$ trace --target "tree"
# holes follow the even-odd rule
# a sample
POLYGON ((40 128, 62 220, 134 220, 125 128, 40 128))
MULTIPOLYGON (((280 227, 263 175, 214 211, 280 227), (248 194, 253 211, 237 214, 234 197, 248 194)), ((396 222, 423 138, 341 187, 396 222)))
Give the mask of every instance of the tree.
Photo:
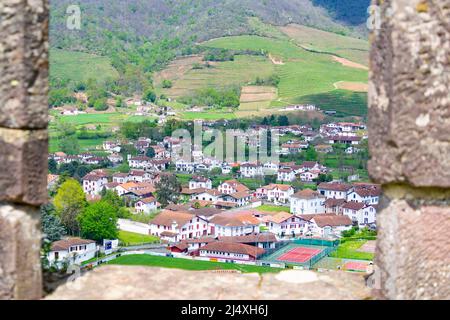
POLYGON ((287 116, 285 115, 280 115, 278 118, 278 125, 281 126, 288 126, 289 124, 289 120, 287 116))
POLYGON ((155 186, 156 187, 157 199, 164 207, 171 203, 177 203, 179 198, 182 187, 175 175, 163 175, 160 180, 155 186))
POLYGON ((153 90, 149 88, 145 91, 143 96, 143 100, 147 102, 151 102, 154 103, 156 101, 157 97, 153 90))
POLYGON ((101 201, 90 205, 77 217, 81 230, 81 234, 83 238, 91 239, 100 242, 104 239, 116 239, 118 235, 117 222, 117 218, 114 207, 106 201, 101 201))
POLYGON ((72 154, 70 155, 79 154, 80 152, 80 148, 79 143, 76 137, 72 135, 73 136, 63 136, 59 138, 59 142, 58 144, 61 151, 67 154, 72 154))
POLYGON ((172 81, 166 79, 162 81, 162 87, 168 89, 168 88, 172 88, 173 84, 172 81))
POLYGON ((54 205, 52 203, 41 206, 40 210, 41 216, 41 223, 42 231, 44 235, 44 238, 52 242, 60 240, 67 233, 59 218, 56 214, 54 205))
POLYGON ((102 196, 102 201, 104 201, 110 204, 115 209, 116 215, 119 218, 125 218, 129 217, 129 211, 125 208, 125 204, 124 199, 119 196, 115 191, 111 190, 105 190, 105 191, 102 196))
POLYGON ((317 161, 318 157, 317 153, 314 147, 310 146, 309 146, 307 150, 305 152, 305 160, 308 161, 317 161))
POLYGON ((150 146, 147 150, 146 152, 146 156, 150 158, 154 158, 155 156, 155 152, 153 148, 153 147, 150 146))
POLYGON ((72 179, 67 179, 59 188, 53 202, 57 214, 60 218, 62 223, 67 229, 71 235, 78 235, 80 230, 78 221, 77 217, 87 205, 87 202, 85 198, 85 195, 81 186, 76 180, 72 179))
POLYGON ((57 173, 58 167, 57 162, 52 158, 48 160, 48 169, 50 173, 55 174, 57 173))

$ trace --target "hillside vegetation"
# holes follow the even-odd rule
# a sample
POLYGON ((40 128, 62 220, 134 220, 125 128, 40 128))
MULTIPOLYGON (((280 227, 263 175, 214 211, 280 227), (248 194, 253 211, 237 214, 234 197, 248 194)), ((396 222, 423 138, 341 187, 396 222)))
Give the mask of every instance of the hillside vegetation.
POLYGON ((98 56, 81 52, 74 52, 57 49, 51 49, 49 57, 50 59, 50 73, 51 77, 63 80, 72 80, 76 82, 82 81, 86 82, 90 79, 95 79, 100 82, 104 82, 109 79, 115 79, 119 76, 117 71, 112 67, 110 59, 108 57, 98 56))

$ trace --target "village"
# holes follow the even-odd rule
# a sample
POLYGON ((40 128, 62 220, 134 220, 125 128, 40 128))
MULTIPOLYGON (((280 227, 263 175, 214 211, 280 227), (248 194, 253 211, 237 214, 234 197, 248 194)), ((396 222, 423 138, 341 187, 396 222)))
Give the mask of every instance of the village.
MULTIPOLYGON (((212 157, 205 156, 201 150, 192 147, 190 161, 176 158, 183 143, 182 138, 167 136, 158 142, 144 136, 134 141, 104 141, 101 147, 106 156, 98 156, 92 153, 69 155, 59 152, 49 155, 49 160, 59 166, 77 163, 96 167, 79 179, 88 203, 100 202, 107 192, 112 192, 119 197, 130 214, 130 218, 119 218, 116 223, 119 231, 151 236, 158 239, 159 246, 145 247, 145 253, 165 256, 200 259, 216 262, 263 265, 281 268, 291 266, 311 268, 315 263, 336 249, 343 234, 356 230, 376 231, 376 219, 381 189, 379 185, 359 181, 350 175, 347 180, 333 179, 332 170, 316 161, 258 162, 237 162, 231 163, 212 157), (185 178, 176 191, 176 196, 165 204, 158 201, 162 181, 179 176, 185 178), (120 173, 110 169, 127 162, 130 171, 120 173), (132 145, 137 151, 137 155, 122 154, 127 145, 132 145), (260 179, 261 184, 251 186, 244 184, 242 179, 260 179), (150 218, 143 222, 132 218, 138 215, 150 218), (302 188, 296 183, 303 183, 302 188)), ((307 125, 272 126, 268 125, 253 126, 250 132, 243 137, 247 144, 253 143, 251 137, 263 130, 277 130, 280 136, 295 137, 280 144, 276 151, 281 158, 298 155, 312 148, 318 153, 327 154, 339 143, 347 155, 357 153, 359 145, 367 138, 366 126, 361 123, 324 123, 317 132, 307 125), (318 138, 324 143, 313 144, 318 138)), ((60 267, 69 263, 83 264, 94 261, 101 254, 111 254, 121 249, 118 239, 109 239, 108 245, 97 245, 94 240, 72 236, 53 242, 47 257, 50 263, 60 267)), ((55 174, 48 174, 48 189, 57 192, 59 176, 55 174)), ((207 131, 211 124, 205 123, 202 128, 207 131)))

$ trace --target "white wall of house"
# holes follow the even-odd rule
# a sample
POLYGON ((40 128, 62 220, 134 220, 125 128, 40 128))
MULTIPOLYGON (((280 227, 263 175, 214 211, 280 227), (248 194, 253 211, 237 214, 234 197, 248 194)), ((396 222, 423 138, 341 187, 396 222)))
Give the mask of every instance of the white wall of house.
POLYGON ((136 201, 135 208, 136 212, 140 213, 144 213, 148 214, 157 210, 157 205, 156 201, 151 202, 149 203, 145 203, 142 201, 138 201, 137 203, 136 201))
POLYGON ((93 181, 95 180, 83 180, 83 189, 84 193, 91 195, 99 195, 103 188, 108 182, 107 178, 105 177, 100 179, 93 181))
POLYGON ((296 214, 314 214, 325 213, 324 200, 324 199, 319 197, 310 199, 300 199, 295 197, 291 197, 290 202, 290 209, 291 213, 296 214))
POLYGON ((222 236, 242 236, 254 233, 259 233, 259 226, 257 225, 252 225, 230 226, 221 226, 216 224, 215 226, 214 224, 214 235, 215 237, 222 236))
POLYGON ((92 243, 88 244, 76 245, 70 247, 69 250, 57 251, 50 251, 47 256, 48 260, 51 264, 55 264, 60 267, 64 261, 65 261, 71 264, 79 264, 90 259, 94 258, 96 254, 96 243, 92 243))
POLYGON ((246 254, 232 253, 217 251, 206 250, 200 249, 198 254, 202 257, 215 258, 221 259, 240 260, 249 261, 254 259, 250 257, 250 256, 246 254))

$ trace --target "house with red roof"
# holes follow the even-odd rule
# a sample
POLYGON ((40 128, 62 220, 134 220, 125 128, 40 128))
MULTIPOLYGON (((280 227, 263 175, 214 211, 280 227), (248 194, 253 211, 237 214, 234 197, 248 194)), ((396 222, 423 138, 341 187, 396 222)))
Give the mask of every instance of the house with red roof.
POLYGON ((279 184, 271 184, 261 187, 256 190, 256 194, 257 198, 266 200, 270 202, 277 203, 281 203, 283 204, 288 203, 291 195, 294 194, 294 189, 291 185, 279 184))
POLYGON ((293 194, 290 198, 290 209, 291 213, 296 214, 316 214, 325 213, 324 203, 326 199, 322 194, 316 191, 309 189, 305 189, 293 194))

